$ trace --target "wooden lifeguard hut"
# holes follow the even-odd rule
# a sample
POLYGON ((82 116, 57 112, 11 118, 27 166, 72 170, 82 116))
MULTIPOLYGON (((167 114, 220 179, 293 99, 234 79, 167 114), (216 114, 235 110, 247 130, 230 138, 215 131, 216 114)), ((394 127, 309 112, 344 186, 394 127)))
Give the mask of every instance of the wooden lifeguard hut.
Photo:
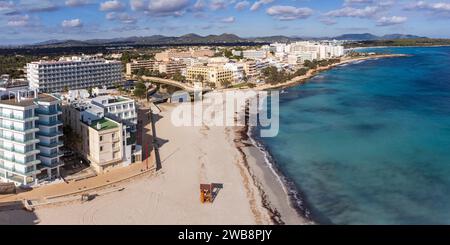
POLYGON ((201 184, 200 187, 200 199, 201 203, 212 203, 213 201, 213 184, 201 184))

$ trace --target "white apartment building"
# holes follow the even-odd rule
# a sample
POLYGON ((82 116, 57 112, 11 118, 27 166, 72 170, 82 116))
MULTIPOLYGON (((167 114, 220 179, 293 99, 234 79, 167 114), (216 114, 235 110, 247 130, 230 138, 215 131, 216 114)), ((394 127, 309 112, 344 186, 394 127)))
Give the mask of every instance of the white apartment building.
POLYGON ((29 63, 27 65, 27 78, 30 84, 30 88, 37 89, 41 92, 61 92, 65 90, 80 89, 92 87, 112 86, 123 81, 122 72, 122 64, 118 61, 111 61, 92 56, 76 56, 72 57, 66 57, 56 61, 40 61, 29 63))
POLYGON ((16 98, 7 100, 0 100, 0 181, 5 182, 11 182, 17 185, 23 185, 28 186, 37 184, 41 181, 50 180, 60 175, 60 168, 63 164, 60 160, 61 154, 59 148, 63 146, 63 142, 59 139, 63 134, 61 128, 62 125, 60 120, 61 110, 59 99, 51 95, 31 93, 30 91, 22 91, 17 93, 16 98))
POLYGON ((259 59, 263 59, 267 58, 267 51, 261 50, 246 50, 242 52, 244 53, 243 54, 244 58, 248 59, 252 59, 256 60, 259 59))
POLYGON ((119 96, 110 96, 103 96, 97 97, 92 99, 92 104, 100 107, 104 109, 105 116, 109 117, 119 122, 121 122, 130 127, 133 132, 136 128, 137 122, 137 110, 135 101, 131 99, 125 97, 119 96))
POLYGON ((244 69, 244 64, 240 63, 227 63, 223 66, 225 70, 227 70, 232 71, 234 83, 237 83, 242 81, 244 77, 245 70, 244 69))
POLYGON ((288 53, 292 55, 292 54, 311 53, 316 53, 317 57, 316 59, 322 60, 323 59, 328 59, 338 57, 340 57, 344 55, 344 48, 345 47, 327 43, 320 43, 305 41, 301 41, 303 42, 298 42, 290 44, 290 45, 288 53))
POLYGON ((318 53, 314 52, 298 52, 288 55, 288 64, 293 65, 302 64, 306 61, 308 60, 311 61, 319 59, 318 53))

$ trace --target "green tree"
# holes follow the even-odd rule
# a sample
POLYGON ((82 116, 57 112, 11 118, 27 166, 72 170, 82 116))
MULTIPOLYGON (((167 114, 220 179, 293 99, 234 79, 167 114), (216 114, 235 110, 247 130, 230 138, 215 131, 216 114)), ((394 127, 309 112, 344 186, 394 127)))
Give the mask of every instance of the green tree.
POLYGON ((186 79, 178 70, 172 77, 173 80, 181 82, 185 81, 186 79))
POLYGON ((93 97, 93 88, 91 87, 90 86, 87 90, 89 94, 90 97, 93 97))
POLYGON ((138 82, 137 84, 136 82, 135 88, 133 92, 134 96, 138 98, 145 98, 147 92, 147 88, 145 84, 142 82, 138 82))
POLYGON ((230 79, 225 79, 221 81, 221 86, 224 88, 228 88, 232 83, 230 79))

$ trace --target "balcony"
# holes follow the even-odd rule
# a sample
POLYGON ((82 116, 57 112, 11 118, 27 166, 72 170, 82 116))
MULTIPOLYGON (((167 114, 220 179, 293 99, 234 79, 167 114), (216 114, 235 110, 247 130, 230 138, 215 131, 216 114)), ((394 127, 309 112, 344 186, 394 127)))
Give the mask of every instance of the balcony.
POLYGON ((40 163, 40 161, 38 160, 29 161, 16 159, 14 158, 8 158, 4 156, 0 155, 0 159, 2 160, 16 164, 24 165, 29 166, 36 165, 40 163))
POLYGON ((1 113, 0 116, 0 117, 9 119, 18 120, 23 120, 25 119, 23 115, 10 114, 1 113))
POLYGON ((60 110, 50 110, 36 109, 36 113, 38 114, 47 115, 53 115, 62 114, 62 111, 60 110))
MULTIPOLYGON (((41 173, 41 171, 39 170, 34 171, 34 169, 30 170, 24 170, 26 171, 15 169, 17 168, 10 168, 3 165, 5 164, 0 164, 0 169, 3 169, 10 173, 15 174, 22 176, 32 176, 32 175, 41 173)), ((8 179, 21 183, 23 181, 20 179, 15 179, 15 178, 10 176, 8 179)))
POLYGON ((55 143, 48 143, 41 141, 40 141, 38 145, 39 146, 47 148, 52 148, 61 147, 65 144, 64 143, 63 141, 59 141, 55 143))
POLYGON ((62 136, 63 134, 63 132, 62 131, 48 132, 40 131, 36 134, 39 136, 48 137, 55 137, 62 136))
POLYGON ((23 144, 27 144, 38 143, 39 141, 40 140, 35 138, 31 139, 18 138, 12 137, 8 137, 2 134, 0 134, 0 139, 6 140, 9 141, 23 144))
POLYGON ((20 154, 24 155, 28 155, 39 154, 40 152, 40 150, 36 149, 34 149, 26 151, 26 150, 22 148, 23 149, 12 147, 5 147, 4 145, 0 145, 0 149, 6 151, 20 154))
POLYGON ((39 129, 37 128, 32 127, 26 128, 22 126, 17 127, 17 126, 12 125, 8 125, 0 124, 0 128, 3 129, 19 132, 24 133, 28 133, 34 131, 39 131, 39 129))
POLYGON ((55 158, 59 157, 63 155, 62 153, 58 152, 49 153, 41 152, 39 155, 39 156, 47 158, 55 158))
POLYGON ((59 120, 53 121, 47 122, 49 121, 43 121, 39 120, 37 123, 40 125, 42 125, 50 127, 55 126, 59 126, 63 124, 63 122, 59 120))

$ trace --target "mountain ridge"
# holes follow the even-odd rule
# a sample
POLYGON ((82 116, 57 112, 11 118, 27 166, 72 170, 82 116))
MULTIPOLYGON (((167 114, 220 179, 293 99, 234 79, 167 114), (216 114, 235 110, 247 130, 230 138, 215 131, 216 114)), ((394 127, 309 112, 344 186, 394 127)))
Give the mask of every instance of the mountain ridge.
POLYGON ((407 34, 387 34, 383 36, 377 36, 369 33, 353 34, 345 34, 334 37, 310 38, 291 36, 278 35, 261 37, 252 37, 246 38, 240 37, 234 34, 225 33, 218 35, 211 35, 203 36, 193 33, 189 33, 178 37, 172 36, 157 35, 147 36, 135 36, 118 38, 104 39, 74 40, 57 40, 55 39, 24 46, 33 47, 59 47, 82 46, 111 45, 146 45, 197 44, 202 44, 241 43, 262 43, 283 42, 287 42, 305 40, 337 40, 362 41, 396 39, 405 39, 428 38, 407 34))

